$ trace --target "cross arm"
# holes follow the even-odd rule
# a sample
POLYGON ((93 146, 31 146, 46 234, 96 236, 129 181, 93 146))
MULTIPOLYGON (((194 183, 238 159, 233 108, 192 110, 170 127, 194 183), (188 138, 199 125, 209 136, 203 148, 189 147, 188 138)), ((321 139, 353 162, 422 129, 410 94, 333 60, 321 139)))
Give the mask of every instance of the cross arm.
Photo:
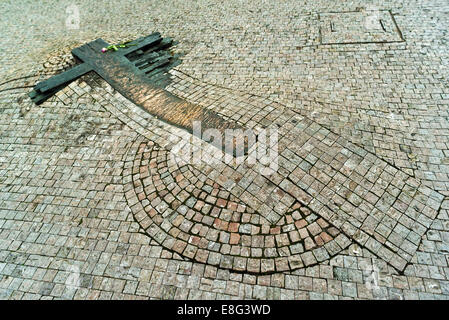
POLYGON ((33 91, 29 93, 30 98, 36 103, 39 104, 43 102, 51 96, 56 91, 61 87, 85 74, 90 71, 92 71, 92 67, 86 63, 82 63, 60 74, 54 76, 44 81, 39 83, 35 86, 33 91))
POLYGON ((163 40, 162 39, 160 32, 156 32, 147 36, 128 43, 129 47, 121 49, 120 52, 121 54, 126 55, 130 53, 141 49, 147 46, 153 45, 163 40))

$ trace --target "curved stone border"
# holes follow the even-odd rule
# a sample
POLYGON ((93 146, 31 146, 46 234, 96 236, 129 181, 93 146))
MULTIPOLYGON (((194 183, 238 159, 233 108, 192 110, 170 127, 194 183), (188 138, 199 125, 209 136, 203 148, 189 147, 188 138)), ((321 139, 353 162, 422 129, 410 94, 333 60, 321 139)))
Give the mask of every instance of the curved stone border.
POLYGON ((129 156, 125 168, 131 172, 131 177, 125 186, 127 200, 137 222, 154 240, 166 248, 194 261, 218 266, 222 268, 253 273, 270 273, 296 269, 324 261, 347 247, 350 242, 341 232, 300 203, 296 201, 288 213, 279 220, 275 225, 271 225, 266 219, 205 175, 189 165, 181 166, 168 156, 169 152, 158 146, 152 141, 137 140, 130 149, 136 154, 133 158, 129 156))

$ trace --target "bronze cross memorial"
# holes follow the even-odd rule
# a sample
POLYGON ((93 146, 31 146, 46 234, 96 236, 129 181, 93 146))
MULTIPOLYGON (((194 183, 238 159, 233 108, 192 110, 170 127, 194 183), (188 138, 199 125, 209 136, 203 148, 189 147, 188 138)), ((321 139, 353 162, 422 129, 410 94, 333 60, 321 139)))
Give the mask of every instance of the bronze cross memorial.
MULTIPOLYGON (((168 70, 179 63, 179 59, 164 50, 172 45, 173 41, 169 38, 162 39, 161 34, 157 32, 127 43, 126 47, 115 50, 101 51, 111 45, 100 38, 72 50, 72 55, 81 63, 66 71, 37 84, 29 95, 36 104, 42 103, 65 86, 74 80, 91 71, 95 72, 112 86, 116 90, 124 96, 153 115, 164 121, 193 133, 193 121, 200 121, 202 130, 213 128, 223 132, 227 129, 245 129, 234 122, 228 121, 213 111, 195 104, 189 103, 163 89, 168 80, 166 76, 168 70)), ((247 139, 244 143, 244 152, 246 155, 248 144, 247 139)), ((221 149, 226 149, 223 144, 221 149)))

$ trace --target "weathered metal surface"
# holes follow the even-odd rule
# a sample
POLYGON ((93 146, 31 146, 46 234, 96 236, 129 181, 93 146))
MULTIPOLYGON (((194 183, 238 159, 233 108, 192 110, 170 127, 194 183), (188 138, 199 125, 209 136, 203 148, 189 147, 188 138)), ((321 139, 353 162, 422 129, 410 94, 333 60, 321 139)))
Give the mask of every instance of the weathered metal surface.
MULTIPOLYGON (((179 63, 179 59, 164 50, 172 45, 172 40, 168 38, 163 39, 158 32, 145 37, 128 43, 128 47, 113 51, 102 52, 102 48, 109 47, 108 43, 101 39, 95 40, 72 50, 72 56, 83 62, 67 71, 37 84, 34 89, 29 95, 34 102, 38 104, 43 102, 67 84, 90 71, 94 71, 120 93, 155 116, 171 124, 193 133, 193 121, 200 121, 202 130, 217 129, 224 134, 225 129, 245 129, 233 122, 227 121, 214 112, 203 107, 184 101, 163 89, 169 81, 167 74, 168 69, 179 63)), ((248 150, 247 139, 243 144, 244 154, 248 150)), ((226 151, 225 140, 221 148, 226 151)))

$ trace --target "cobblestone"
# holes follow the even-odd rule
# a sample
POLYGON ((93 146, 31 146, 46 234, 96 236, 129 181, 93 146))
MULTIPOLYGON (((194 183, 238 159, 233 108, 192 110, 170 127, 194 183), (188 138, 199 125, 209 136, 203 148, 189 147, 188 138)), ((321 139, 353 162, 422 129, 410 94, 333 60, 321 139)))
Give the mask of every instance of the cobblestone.
MULTIPOLYGON (((142 11, 142 1, 109 3, 101 0, 94 8, 83 2, 79 4, 80 29, 67 30, 65 24, 68 1, 58 1, 50 10, 46 4, 17 1, 0 4, 7 17, 0 22, 2 36, 9 41, 0 54, 0 299, 448 299, 449 293, 449 200, 447 110, 449 95, 447 2, 441 0, 423 1, 342 1, 337 3, 322 1, 251 2, 231 1, 224 3, 207 0, 191 3, 176 1, 172 4, 149 2, 142 11), (100 37, 112 43, 145 35, 156 30, 179 41, 173 52, 181 54, 182 63, 170 71, 170 83, 163 90, 186 101, 217 113, 225 120, 256 131, 275 126, 278 131, 279 170, 269 176, 260 173, 258 166, 215 164, 203 159, 196 163, 185 163, 173 155, 173 146, 190 134, 158 119, 118 93, 97 75, 88 74, 70 84, 40 106, 34 105, 26 95, 34 84, 74 65, 69 49, 100 37), (128 18, 111 25, 110 12, 126 12, 128 18), (42 35, 43 22, 49 26, 42 35)), ((195 146, 202 152, 209 152, 211 145, 201 140, 195 146)), ((154 108, 164 108, 164 102, 156 99, 154 108)))

